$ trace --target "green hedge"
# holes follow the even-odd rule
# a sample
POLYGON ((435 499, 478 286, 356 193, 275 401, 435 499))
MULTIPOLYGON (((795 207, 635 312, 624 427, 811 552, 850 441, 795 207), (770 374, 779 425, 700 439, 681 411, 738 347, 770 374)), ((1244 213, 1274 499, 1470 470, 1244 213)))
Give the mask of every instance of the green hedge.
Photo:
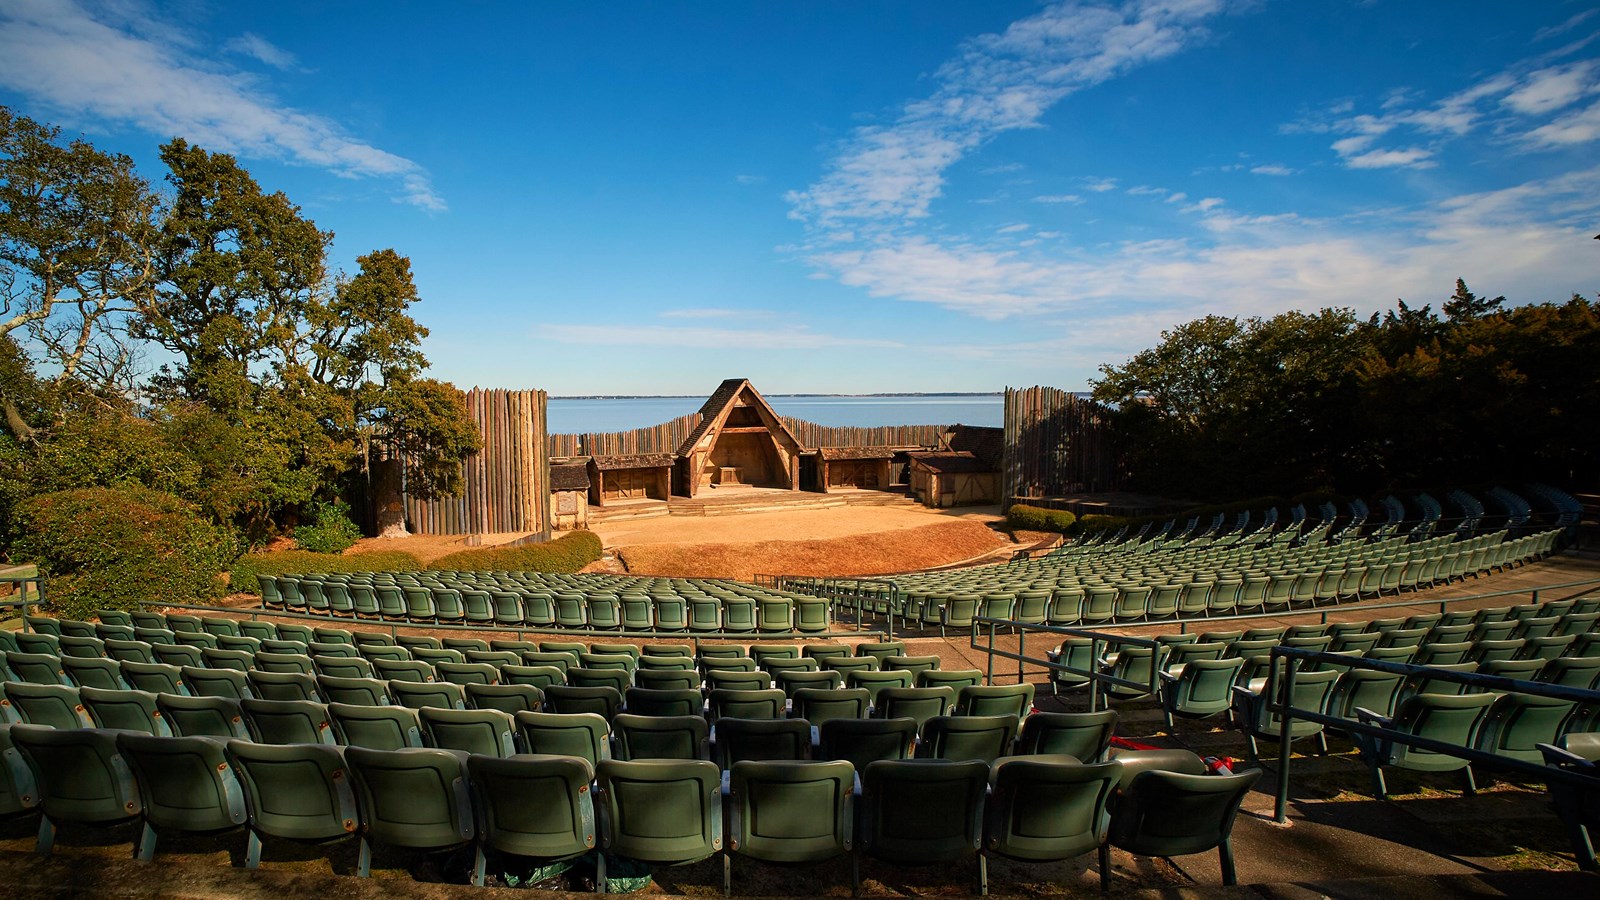
POLYGON ((47 609, 63 617, 87 619, 99 608, 134 609, 143 601, 204 602, 223 596, 224 587, 219 574, 238 553, 233 534, 202 516, 193 506, 173 495, 131 486, 127 488, 88 488, 41 494, 19 505, 15 520, 17 538, 12 550, 17 558, 36 563, 43 577, 47 609))
POLYGON ((512 547, 493 547, 464 550, 441 557, 428 564, 429 570, 480 571, 530 571, 554 573, 574 573, 601 557, 603 547, 600 538, 591 531, 574 531, 548 542, 512 547))
POLYGON ((306 573, 335 573, 421 571, 424 567, 422 561, 415 555, 401 551, 377 551, 349 554, 316 553, 302 550, 291 550, 278 552, 249 554, 237 558, 230 573, 231 590, 259 594, 257 576, 306 573))
POLYGON ((1061 533, 1066 535, 1078 519, 1071 511, 1049 509, 1019 504, 1010 507, 1007 512, 1007 524, 1011 529, 1020 530, 1061 533))

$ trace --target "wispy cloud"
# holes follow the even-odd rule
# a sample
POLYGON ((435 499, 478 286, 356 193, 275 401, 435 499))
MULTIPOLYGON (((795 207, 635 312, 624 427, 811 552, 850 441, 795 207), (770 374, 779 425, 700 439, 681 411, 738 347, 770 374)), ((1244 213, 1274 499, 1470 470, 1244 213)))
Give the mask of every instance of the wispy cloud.
MULTIPOLYGON (((398 183, 398 200, 434 212, 447 208, 426 171, 416 163, 354 137, 334 120, 281 105, 251 76, 206 57, 201 41, 163 23, 141 5, 121 3, 91 6, 68 0, 10 0, 0 7, 0 83, 60 112, 131 124, 161 136, 179 135, 208 148, 325 169, 341 177, 386 179, 398 183)), ((297 64, 293 57, 251 34, 231 41, 228 48, 280 68, 297 64)))
POLYGON ((763 183, 767 180, 765 176, 752 174, 737 174, 734 179, 738 184, 745 185, 754 185, 763 183))
POLYGON ((1033 202, 1048 204, 1081 204, 1085 201, 1082 196, 1077 194, 1056 194, 1054 195, 1042 195, 1033 197, 1033 202))
POLYGON ((738 329, 646 325, 621 329, 605 325, 571 324, 550 324, 540 326, 538 337, 543 340, 587 346, 620 346, 731 350, 812 350, 836 348, 887 349, 904 347, 901 342, 885 339, 836 336, 812 332, 803 327, 780 329, 738 329))
POLYGON ((794 217, 817 227, 836 227, 852 221, 888 223, 912 221, 928 216, 932 203, 942 194, 946 169, 994 137, 1008 131, 1036 126, 1044 112, 1069 94, 1103 82, 1132 69, 1172 55, 1207 35, 1204 22, 1225 10, 1225 0, 1142 0, 1113 7, 1073 2, 1055 4, 1035 15, 1012 23, 1004 32, 972 38, 936 73, 937 89, 927 98, 907 103, 892 124, 856 128, 819 182, 788 195, 794 217))
POLYGON ((1587 98, 1600 94, 1600 60, 1554 61, 1573 51, 1571 47, 1518 62, 1459 91, 1431 103, 1405 90, 1391 92, 1375 112, 1356 113, 1350 101, 1341 101, 1322 115, 1285 126, 1284 132, 1344 134, 1329 145, 1347 167, 1355 169, 1400 168, 1428 168, 1437 164, 1437 156, 1445 145, 1475 132, 1487 131, 1491 139, 1528 151, 1600 140, 1597 105, 1575 108, 1587 98))
POLYGON ((1585 22, 1600 14, 1600 10, 1590 9, 1574 15, 1560 24, 1541 29, 1534 34, 1533 41, 1538 42, 1569 32, 1585 22))
POLYGON ((1091 177, 1083 179, 1083 184, 1085 189, 1092 192, 1101 193, 1115 190, 1118 185, 1118 180, 1114 178, 1098 177, 1091 177))
POLYGON ((275 68, 286 71, 297 71, 300 67, 296 57, 291 53, 252 33, 246 33, 228 41, 223 45, 223 49, 252 58, 275 68))
POLYGON ((1275 164, 1253 166, 1249 171, 1255 174, 1274 176, 1287 176, 1296 174, 1298 170, 1283 165, 1275 164))

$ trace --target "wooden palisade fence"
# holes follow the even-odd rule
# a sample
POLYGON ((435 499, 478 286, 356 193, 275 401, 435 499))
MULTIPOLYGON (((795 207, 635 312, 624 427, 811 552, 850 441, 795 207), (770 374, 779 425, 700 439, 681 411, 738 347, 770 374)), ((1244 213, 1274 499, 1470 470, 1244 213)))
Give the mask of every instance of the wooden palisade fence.
POLYGON ((1123 468, 1115 446, 1108 407, 1057 388, 1037 386, 1023 389, 1005 389, 1005 446, 1003 468, 1002 501, 1008 507, 1015 498, 1043 497, 1072 493, 1120 490, 1123 468))
MULTIPOLYGON (((700 413, 693 413, 658 425, 624 432, 568 434, 558 434, 549 436, 549 454, 553 457, 634 455, 677 452, 682 442, 700 423, 700 413)), ((856 427, 831 427, 789 417, 781 418, 802 446, 813 449, 828 447, 933 447, 947 427, 938 425, 856 427)))
POLYGON ((547 395, 539 390, 518 391, 474 388, 465 395, 468 413, 478 425, 484 448, 463 462, 463 491, 459 495, 428 501, 407 498, 407 516, 414 531, 420 534, 465 534, 532 532, 548 535, 550 528, 549 460, 546 437, 547 395))

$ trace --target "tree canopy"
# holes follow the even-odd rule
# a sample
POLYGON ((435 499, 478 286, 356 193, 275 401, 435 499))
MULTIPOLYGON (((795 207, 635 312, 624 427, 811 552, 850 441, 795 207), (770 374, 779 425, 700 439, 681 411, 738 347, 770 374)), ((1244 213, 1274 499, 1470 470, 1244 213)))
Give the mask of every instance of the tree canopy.
POLYGON ((1165 331, 1158 346, 1139 352, 1122 365, 1105 365, 1093 387, 1095 399, 1116 405, 1115 423, 1137 488, 1207 499, 1334 489, 1347 494, 1422 485, 1537 479, 1589 483, 1600 462, 1600 447, 1587 436, 1600 416, 1600 305, 1577 294, 1565 302, 1509 306, 1505 298, 1481 299, 1459 278, 1442 315, 1398 301, 1396 308, 1362 321, 1348 308, 1243 319, 1208 316, 1165 331))
POLYGON ((355 274, 334 271, 328 261, 334 239, 282 193, 266 191, 233 157, 174 139, 161 148, 165 190, 140 177, 127 157, 110 154, 0 107, 0 448, 0 519, 27 496, 80 487, 147 488, 175 495, 254 541, 282 532, 313 502, 364 493, 372 464, 403 460, 407 491, 429 497, 459 489, 459 462, 480 445, 458 389, 423 376, 429 365, 420 347, 428 332, 411 315, 420 298, 407 257, 390 248, 359 255, 355 274), (147 353, 165 361, 153 370, 141 365, 147 353))

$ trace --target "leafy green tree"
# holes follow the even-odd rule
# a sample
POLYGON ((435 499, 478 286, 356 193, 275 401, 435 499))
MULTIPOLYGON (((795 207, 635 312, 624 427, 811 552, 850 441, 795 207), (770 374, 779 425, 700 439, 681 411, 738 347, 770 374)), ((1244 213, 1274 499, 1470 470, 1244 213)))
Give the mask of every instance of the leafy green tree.
MULTIPOLYGON (((64 143, 58 128, 38 123, 0 106, 0 336, 16 337, 24 331, 47 356, 57 383, 85 376, 94 383, 125 386, 134 357, 117 332, 123 319, 149 295, 158 277, 151 242, 161 204, 127 156, 104 153, 81 139, 64 143)), ((13 432, 17 423, 10 396, 0 397, 13 432)))

